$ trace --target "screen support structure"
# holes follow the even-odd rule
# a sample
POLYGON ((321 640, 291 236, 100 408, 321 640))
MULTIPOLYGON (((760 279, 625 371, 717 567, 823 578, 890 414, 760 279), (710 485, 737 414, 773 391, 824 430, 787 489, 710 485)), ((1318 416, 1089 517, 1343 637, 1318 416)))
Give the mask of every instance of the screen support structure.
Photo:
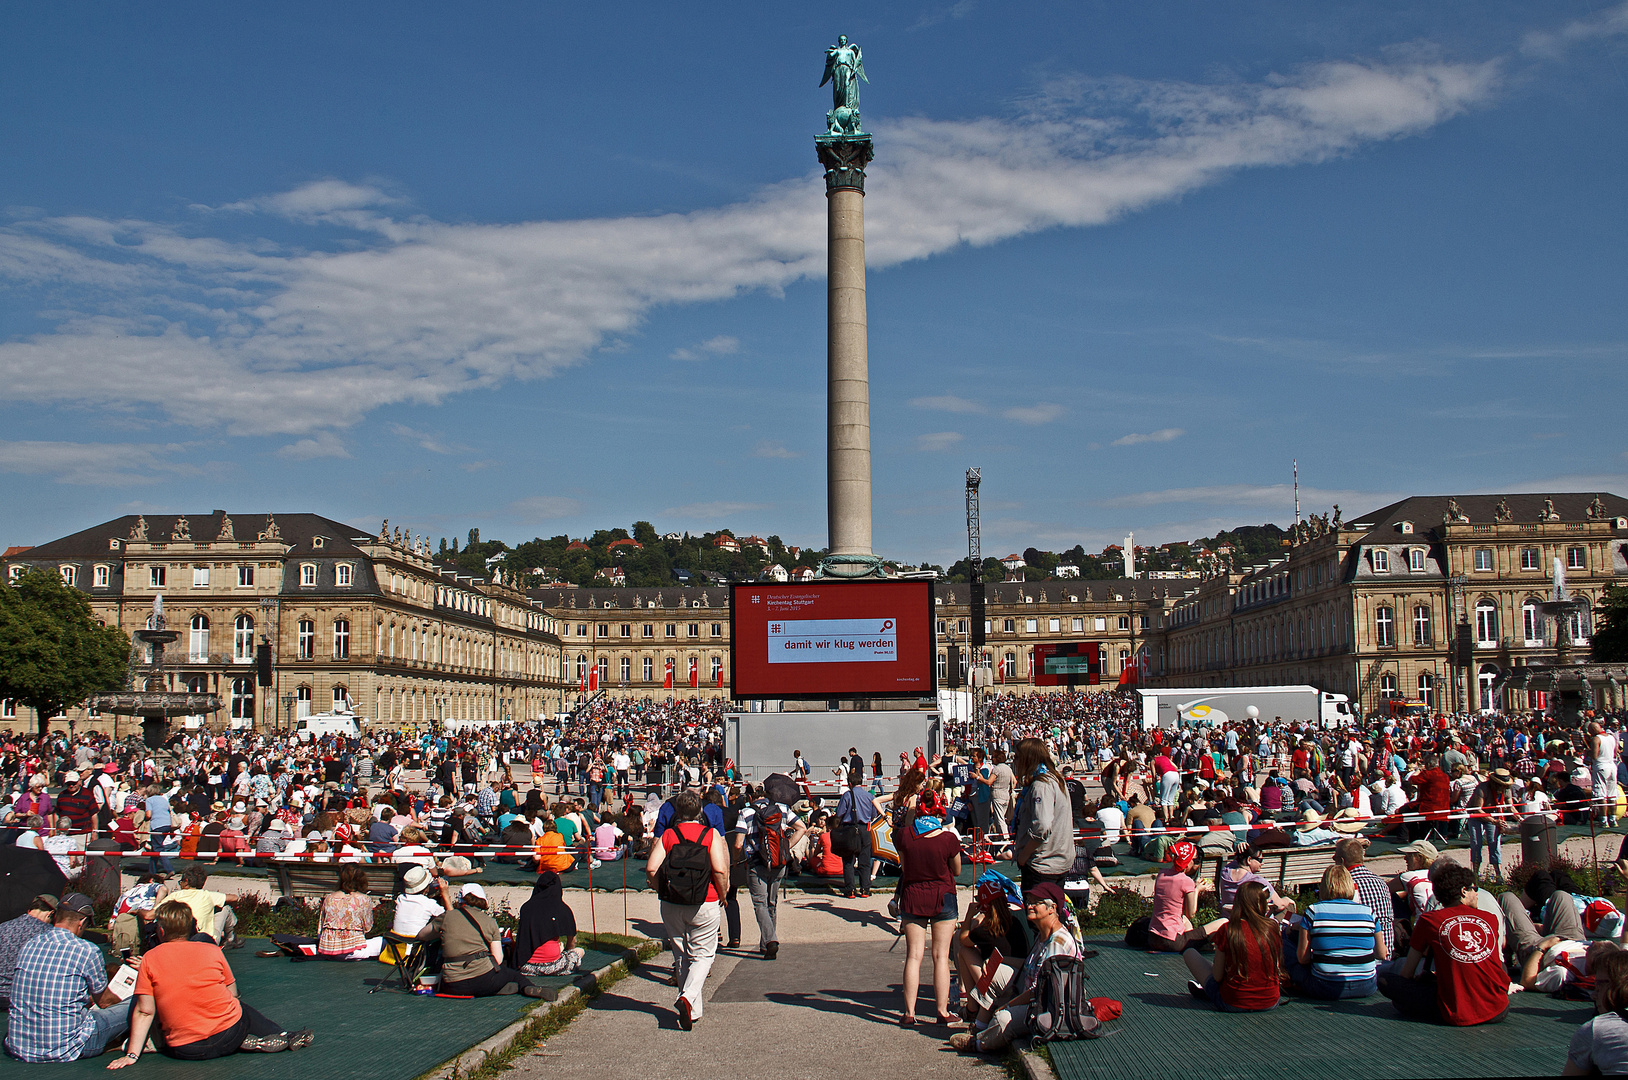
MULTIPOLYGON (((985 645, 985 592, 982 572, 979 497, 982 470, 978 467, 970 467, 966 473, 966 503, 968 546, 970 627, 967 642, 969 653, 969 687, 972 707, 968 725, 969 731, 982 720, 979 705, 983 650, 985 645)), ((982 740, 987 750, 989 735, 986 722, 982 726, 982 740)))

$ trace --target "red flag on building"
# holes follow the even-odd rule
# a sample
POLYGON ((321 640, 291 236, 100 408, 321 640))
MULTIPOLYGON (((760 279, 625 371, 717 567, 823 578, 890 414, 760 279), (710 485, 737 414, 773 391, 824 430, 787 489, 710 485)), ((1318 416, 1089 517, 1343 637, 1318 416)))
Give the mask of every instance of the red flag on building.
POLYGON ((579 670, 579 692, 585 692, 587 684, 585 671, 579 670))
POLYGON ((674 687, 674 661, 670 658, 665 661, 665 668, 663 689, 672 690, 674 687))
POLYGON ((595 665, 589 669, 588 678, 588 690, 590 693, 597 692, 598 688, 598 667, 595 665))
POLYGON ((723 665, 719 664, 716 668, 716 687, 722 689, 724 685, 723 665))
POLYGON ((689 685, 691 689, 698 688, 698 659, 692 656, 689 661, 689 685))

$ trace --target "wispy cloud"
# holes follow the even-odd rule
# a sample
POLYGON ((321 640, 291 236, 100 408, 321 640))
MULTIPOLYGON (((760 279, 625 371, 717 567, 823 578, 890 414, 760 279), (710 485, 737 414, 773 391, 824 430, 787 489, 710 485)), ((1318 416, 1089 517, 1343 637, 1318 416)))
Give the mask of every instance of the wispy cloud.
MULTIPOLYGON (((775 292, 825 272, 824 202, 813 173, 763 188, 739 204, 681 214, 494 225, 450 224, 404 213, 382 186, 329 179, 197 214, 181 224, 82 217, 31 218, 0 227, 0 280, 39 290, 50 331, 0 344, 0 401, 35 404, 64 403, 252 435, 296 435, 288 455, 332 455, 344 449, 332 434, 382 406, 439 403, 451 395, 544 377, 624 342, 655 307, 720 301, 751 291, 775 292), (207 234, 222 210, 240 216, 275 215, 332 231, 330 250, 292 249, 261 239, 235 241, 207 234)), ((1010 119, 876 121, 890 152, 872 171, 893 195, 870 211, 867 252, 874 269, 1054 228, 1097 226, 1217 182, 1242 169, 1321 163, 1377 141, 1417 135, 1491 98, 1499 86, 1500 62, 1456 63, 1415 55, 1386 62, 1323 62, 1258 83, 1190 84, 1119 79, 1054 83, 1026 115, 1010 119)), ((740 343, 722 335, 674 353, 691 358, 726 355, 740 343)), ((1036 423, 1039 405, 1007 418, 1036 423)))
POLYGON ((988 411, 986 406, 978 402, 952 395, 943 395, 912 398, 908 402, 909 407, 926 410, 966 414, 982 414, 988 411))
POLYGON ((1147 433, 1134 433, 1128 434, 1112 441, 1111 446, 1120 447, 1136 445, 1146 443, 1159 443, 1172 441, 1185 434, 1185 429, 1179 428, 1165 428, 1147 433))
POLYGON ((1559 59, 1573 46, 1589 40, 1628 34, 1628 2, 1598 14, 1591 14, 1589 18, 1574 21, 1555 31, 1532 31, 1523 38, 1521 50, 1526 55, 1548 59, 1559 59))
POLYGON ((45 476, 61 483, 98 486, 128 486, 152 483, 162 478, 180 475, 198 475, 203 471, 199 467, 171 460, 172 456, 189 450, 186 444, 85 443, 39 441, 0 441, 0 471, 22 475, 45 476))
POLYGON ((976 6, 976 0, 957 0, 947 5, 931 5, 910 28, 913 31, 925 29, 939 24, 947 20, 961 20, 971 16, 976 6))
POLYGON ((397 436, 415 443, 421 448, 435 454, 448 455, 471 452, 469 447, 446 442, 441 435, 435 432, 417 429, 399 423, 391 422, 388 429, 397 436))
POLYGON ((722 501, 692 503, 668 508, 661 511, 662 516, 687 520, 705 520, 710 522, 717 521, 730 515, 758 510, 769 509, 769 504, 722 501))
POLYGON ((790 450, 778 441, 764 440, 758 443, 752 452, 753 456, 759 458, 792 459, 804 456, 803 452, 790 450))
POLYGON ((949 451, 964 439, 963 434, 956 432, 949 431, 945 432, 930 433, 917 436, 916 447, 918 451, 935 453, 949 451))
POLYGON ((1065 411, 1061 405, 1043 403, 1027 407, 1013 407, 1002 410, 1001 414, 1004 418, 1028 425, 1039 425, 1048 423, 1060 417, 1065 411))
MULTIPOLYGON (((906 403, 912 408, 958 414, 988 415, 997 412, 993 407, 984 403, 952 395, 918 397, 911 399, 906 403)), ((997 414, 1006 419, 1029 425, 1037 425, 1047 423, 1060 417, 1065 411, 1062 406, 1051 403, 1039 403, 1032 406, 1019 406, 1000 409, 997 414)))
POLYGON ((670 354, 672 359, 687 361, 695 361, 704 359, 709 356, 731 355, 739 351, 739 340, 732 336, 720 335, 689 347, 679 348, 670 354))
MULTIPOLYGON (((1227 507, 1242 511, 1270 510, 1292 519, 1294 492, 1292 484, 1255 485, 1245 484, 1218 485, 1168 489, 1130 493, 1102 500, 1099 505, 1111 508, 1141 508, 1164 505, 1183 504, 1227 507)), ((1414 493, 1325 489, 1303 486, 1299 489, 1301 504, 1306 508, 1340 504, 1347 520, 1405 497, 1414 493)))
POLYGON ((511 516, 524 521, 534 521, 549 520, 574 516, 581 512, 581 505, 578 500, 570 497, 538 495, 519 499, 509 504, 508 508, 511 516))
POLYGON ((308 460, 322 458, 333 458, 346 459, 352 456, 338 435, 330 431, 321 431, 312 436, 284 446, 276 452, 277 456, 291 460, 308 460))

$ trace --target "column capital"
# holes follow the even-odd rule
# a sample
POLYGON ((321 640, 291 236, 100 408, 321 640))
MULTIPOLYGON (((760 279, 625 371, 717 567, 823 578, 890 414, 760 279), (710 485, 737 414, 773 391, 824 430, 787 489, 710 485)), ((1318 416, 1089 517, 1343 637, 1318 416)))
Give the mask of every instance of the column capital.
POLYGON ((818 158, 824 167, 828 195, 836 190, 850 189, 864 195, 865 166, 873 159, 874 149, 870 135, 825 135, 815 137, 818 158))

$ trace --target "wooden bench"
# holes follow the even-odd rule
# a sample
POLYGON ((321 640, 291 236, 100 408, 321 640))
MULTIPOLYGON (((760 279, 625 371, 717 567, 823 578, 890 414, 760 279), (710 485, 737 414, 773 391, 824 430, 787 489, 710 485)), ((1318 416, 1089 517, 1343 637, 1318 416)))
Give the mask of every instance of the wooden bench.
MULTIPOLYGON (((1291 847, 1269 848, 1262 851, 1262 876, 1282 895, 1292 894, 1304 885, 1320 883, 1324 873, 1332 862, 1334 848, 1332 844, 1307 847, 1291 847)), ((1219 886, 1219 875, 1222 868, 1231 858, 1230 854, 1201 856, 1198 876, 1210 878, 1219 886)))
MULTIPOLYGON (((268 865, 279 895, 292 898, 323 897, 337 891, 341 864, 286 861, 271 861, 268 865)), ((393 897, 401 891, 401 877, 407 865, 383 864, 357 864, 367 876, 368 894, 383 898, 393 897)))

